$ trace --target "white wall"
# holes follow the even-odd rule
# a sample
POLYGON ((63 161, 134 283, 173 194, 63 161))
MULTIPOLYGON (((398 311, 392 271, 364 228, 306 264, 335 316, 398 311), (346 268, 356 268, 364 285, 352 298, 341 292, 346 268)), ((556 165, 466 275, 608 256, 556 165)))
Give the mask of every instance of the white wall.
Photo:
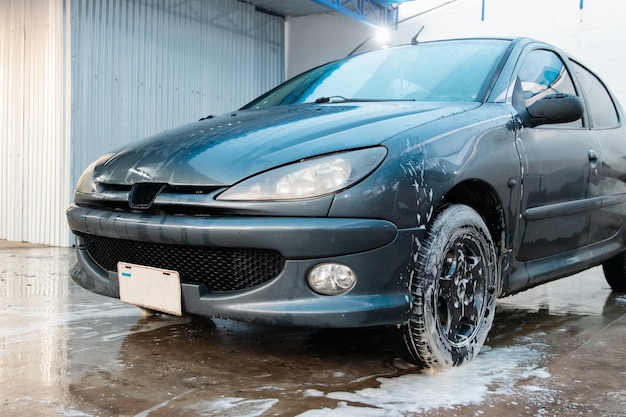
MULTIPOLYGON (((320 14, 311 16, 287 18, 285 26, 286 40, 286 58, 285 79, 290 78, 304 71, 330 61, 345 57, 370 36, 374 35, 376 31, 373 27, 344 16, 336 14, 320 14)), ((370 46, 372 42, 368 42, 366 46, 370 46)))
MULTIPOLYGON (((407 43, 422 26, 425 26, 418 39, 427 40, 474 36, 527 36, 551 43, 565 50, 594 70, 605 80, 622 104, 626 105, 626 50, 622 45, 626 38, 626 2, 622 0, 585 0, 580 10, 580 0, 485 0, 485 19, 481 20, 483 0, 439 0, 420 1, 400 4, 400 20, 412 16, 411 8, 416 7, 415 14, 440 5, 449 4, 401 23, 392 37, 392 44, 407 43)), ((318 15, 287 20, 287 42, 286 61, 288 77, 325 62, 344 56, 363 40, 376 33, 375 28, 339 15, 318 15)))
POLYGON ((67 246, 68 239, 65 211, 70 193, 69 178, 69 147, 68 106, 70 93, 66 70, 68 57, 64 44, 65 2, 44 0, 1 0, 0 5, 0 239, 67 246))

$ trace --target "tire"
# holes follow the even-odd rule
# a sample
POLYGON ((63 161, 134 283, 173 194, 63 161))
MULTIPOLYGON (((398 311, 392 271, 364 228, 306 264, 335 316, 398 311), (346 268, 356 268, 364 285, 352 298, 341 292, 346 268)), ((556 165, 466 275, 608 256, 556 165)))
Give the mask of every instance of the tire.
POLYGON ((450 368, 471 361, 478 353, 485 341, 494 319, 499 271, 494 243, 486 224, 477 212, 465 205, 451 205, 440 212, 429 226, 425 240, 418 250, 418 259, 410 284, 412 296, 412 312, 409 322, 399 327, 400 337, 400 354, 408 361, 419 366, 434 369, 450 368))
POLYGON ((626 253, 622 253, 604 262, 602 265, 605 278, 612 290, 616 292, 626 292, 626 253))

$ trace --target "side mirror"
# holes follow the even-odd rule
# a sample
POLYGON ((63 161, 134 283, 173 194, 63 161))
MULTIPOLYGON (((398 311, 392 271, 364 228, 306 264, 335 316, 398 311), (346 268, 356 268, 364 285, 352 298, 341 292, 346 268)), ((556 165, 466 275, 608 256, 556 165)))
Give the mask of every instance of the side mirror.
POLYGON ((575 121, 581 118, 584 111, 584 107, 582 101, 579 97, 570 94, 556 93, 542 98, 526 108, 527 117, 523 117, 526 125, 530 127, 534 127, 544 124, 550 124, 565 123, 575 121))

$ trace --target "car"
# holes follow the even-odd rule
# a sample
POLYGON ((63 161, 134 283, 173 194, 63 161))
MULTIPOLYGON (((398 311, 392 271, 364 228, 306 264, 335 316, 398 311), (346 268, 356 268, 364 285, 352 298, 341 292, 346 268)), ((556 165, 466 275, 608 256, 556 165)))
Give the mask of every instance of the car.
POLYGON ((76 262, 71 268, 71 278, 85 289, 154 311, 224 318, 272 325, 335 328, 385 326, 391 334, 390 342, 407 361, 426 368, 443 369, 470 362, 484 344, 494 320, 496 299, 600 265, 613 291, 626 291, 626 133, 621 106, 602 80, 579 61, 547 43, 527 38, 474 38, 419 42, 362 53, 312 69, 287 81, 231 114, 214 116, 143 139, 99 158, 83 172, 66 216, 76 240, 76 262))

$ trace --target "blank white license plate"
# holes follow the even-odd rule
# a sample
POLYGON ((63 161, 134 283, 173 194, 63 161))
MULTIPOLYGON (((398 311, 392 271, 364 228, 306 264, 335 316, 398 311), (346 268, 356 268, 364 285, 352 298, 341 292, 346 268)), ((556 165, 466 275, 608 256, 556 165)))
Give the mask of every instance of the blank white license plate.
POLYGON ((177 271, 161 269, 120 262, 118 264, 118 275, 121 301, 138 306, 174 315, 182 316, 182 311, 181 290, 179 273, 177 271))

